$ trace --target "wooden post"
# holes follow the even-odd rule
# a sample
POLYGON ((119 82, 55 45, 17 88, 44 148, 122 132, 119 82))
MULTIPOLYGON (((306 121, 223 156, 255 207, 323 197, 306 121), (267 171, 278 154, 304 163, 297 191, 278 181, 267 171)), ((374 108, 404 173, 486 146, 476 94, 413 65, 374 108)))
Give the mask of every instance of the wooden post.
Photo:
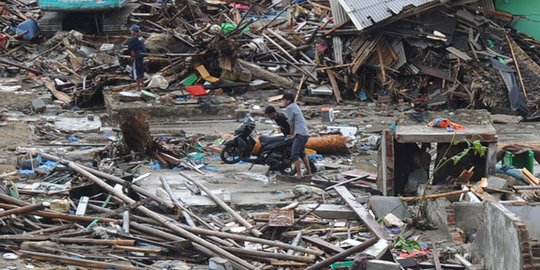
POLYGON ((297 88, 297 90, 295 94, 295 98, 294 102, 298 102, 297 101, 299 97, 300 92, 306 79, 307 79, 306 75, 303 75, 299 84, 297 88))
POLYGON ((338 103, 342 102, 342 99, 339 87, 338 86, 334 73, 331 70, 327 69, 326 72, 331 83, 335 98, 338 103))
POLYGON ((206 193, 208 197, 212 199, 215 203, 228 213, 254 235, 258 237, 262 235, 262 233, 250 223, 247 221, 234 210, 209 190, 197 180, 192 178, 181 172, 178 172, 181 176, 192 182, 197 186, 204 192, 206 193))

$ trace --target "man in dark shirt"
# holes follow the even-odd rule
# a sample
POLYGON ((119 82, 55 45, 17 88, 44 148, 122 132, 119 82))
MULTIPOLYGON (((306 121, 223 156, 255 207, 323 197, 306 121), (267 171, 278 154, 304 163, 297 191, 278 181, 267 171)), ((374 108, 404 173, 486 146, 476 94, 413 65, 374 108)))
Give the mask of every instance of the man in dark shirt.
POLYGON ((130 30, 132 37, 128 43, 128 50, 131 56, 132 62, 132 74, 137 83, 137 88, 139 92, 143 86, 144 78, 144 65, 143 61, 144 57, 144 53, 146 52, 146 48, 144 44, 140 38, 140 27, 135 24, 131 26, 130 30))
POLYGON ((275 123, 279 126, 282 133, 286 136, 290 134, 290 126, 288 122, 287 116, 283 113, 275 111, 277 110, 272 106, 268 106, 267 108, 266 106, 264 113, 256 112, 252 112, 251 115, 254 116, 264 116, 269 118, 275 121, 275 123))

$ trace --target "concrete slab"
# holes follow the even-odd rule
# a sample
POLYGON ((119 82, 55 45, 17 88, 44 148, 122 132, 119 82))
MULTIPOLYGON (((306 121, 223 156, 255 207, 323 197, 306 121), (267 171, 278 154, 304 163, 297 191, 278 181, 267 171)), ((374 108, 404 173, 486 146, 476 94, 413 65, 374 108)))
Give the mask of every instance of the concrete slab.
POLYGON ((400 270, 401 268, 400 264, 393 262, 378 260, 371 260, 367 262, 366 266, 366 270, 400 270))
MULTIPOLYGON (((213 164, 218 171, 210 171, 202 169, 206 174, 202 175, 192 171, 184 171, 187 175, 201 181, 205 186, 213 192, 224 195, 230 195, 230 204, 233 208, 236 207, 244 209, 266 209, 280 207, 290 204, 293 196, 292 189, 297 184, 284 182, 274 182, 264 183, 237 172, 248 171, 250 164, 218 165, 213 164)), ((140 181, 139 185, 155 193, 155 190, 161 186, 160 176, 166 177, 174 193, 179 199, 198 212, 222 212, 211 199, 203 195, 195 195, 185 186, 186 180, 175 172, 171 170, 157 170, 141 169, 140 174, 151 173, 146 179, 140 181)), ((263 166, 255 165, 251 171, 253 173, 264 174, 267 169, 263 166)))
POLYGON ((88 119, 88 117, 75 118, 73 117, 58 117, 55 123, 55 129, 59 130, 63 132, 71 133, 80 132, 98 132, 101 128, 102 124, 100 119, 98 116, 94 116, 92 119, 88 119))
POLYGON ((505 189, 508 187, 508 183, 506 179, 500 177, 494 176, 489 176, 487 180, 488 180, 488 187, 500 189, 505 189))
POLYGON ((368 202, 371 209, 375 215, 377 219, 385 217, 389 213, 393 214, 402 220, 406 218, 410 218, 411 216, 407 208, 399 197, 371 196, 368 202))
POLYGON ((150 114, 151 120, 159 119, 166 120, 176 120, 183 118, 193 120, 224 119, 235 119, 235 110, 239 107, 236 102, 231 103, 226 100, 226 97, 211 97, 215 102, 207 102, 204 104, 197 104, 196 100, 191 104, 168 105, 155 102, 119 102, 119 93, 114 93, 107 90, 104 94, 105 107, 106 106, 110 123, 118 123, 123 116, 132 114, 138 111, 146 111, 150 114))

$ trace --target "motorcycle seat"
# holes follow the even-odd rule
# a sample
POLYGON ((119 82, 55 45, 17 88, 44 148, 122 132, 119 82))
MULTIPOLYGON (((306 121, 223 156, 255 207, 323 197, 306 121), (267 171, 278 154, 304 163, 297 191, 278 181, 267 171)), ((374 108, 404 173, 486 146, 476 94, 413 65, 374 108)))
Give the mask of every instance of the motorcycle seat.
POLYGON ((261 136, 259 138, 261 145, 266 145, 278 142, 281 142, 285 140, 285 137, 283 136, 261 136))

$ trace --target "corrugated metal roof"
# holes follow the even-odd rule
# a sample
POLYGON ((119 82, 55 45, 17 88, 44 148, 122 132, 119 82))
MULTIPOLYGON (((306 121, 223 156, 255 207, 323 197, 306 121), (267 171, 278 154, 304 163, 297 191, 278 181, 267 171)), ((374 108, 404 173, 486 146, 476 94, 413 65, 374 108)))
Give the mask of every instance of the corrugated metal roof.
POLYGON ((437 2, 440 0, 339 0, 339 2, 345 10, 358 30, 362 30, 372 25, 398 14, 406 7, 413 6, 417 7, 432 2, 437 2))

